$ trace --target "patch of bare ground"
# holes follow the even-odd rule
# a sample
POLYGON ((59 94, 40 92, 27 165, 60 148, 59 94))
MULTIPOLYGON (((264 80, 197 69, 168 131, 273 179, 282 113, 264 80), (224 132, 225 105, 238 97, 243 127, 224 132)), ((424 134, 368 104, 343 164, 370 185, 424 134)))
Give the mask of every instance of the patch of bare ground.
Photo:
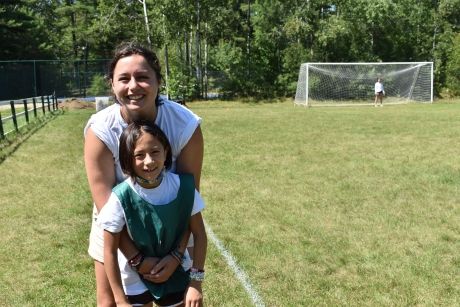
POLYGON ((59 108, 63 109, 64 110, 86 109, 95 109, 95 103, 93 102, 88 102, 78 98, 69 98, 62 100, 59 104, 59 108))

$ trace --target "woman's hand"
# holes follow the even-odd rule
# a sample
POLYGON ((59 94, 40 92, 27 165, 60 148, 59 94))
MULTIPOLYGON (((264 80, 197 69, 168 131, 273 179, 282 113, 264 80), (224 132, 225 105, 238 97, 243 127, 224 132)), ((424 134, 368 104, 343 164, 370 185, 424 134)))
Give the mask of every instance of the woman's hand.
POLYGON ((143 274, 143 278, 154 283, 161 283, 167 281, 177 268, 179 264, 177 260, 171 255, 168 255, 163 258, 152 268, 150 272, 143 274))
POLYGON ((192 280, 189 285, 189 286, 186 291, 185 295, 185 299, 184 304, 185 302, 185 307, 199 307, 203 306, 203 297, 202 293, 201 282, 192 280))

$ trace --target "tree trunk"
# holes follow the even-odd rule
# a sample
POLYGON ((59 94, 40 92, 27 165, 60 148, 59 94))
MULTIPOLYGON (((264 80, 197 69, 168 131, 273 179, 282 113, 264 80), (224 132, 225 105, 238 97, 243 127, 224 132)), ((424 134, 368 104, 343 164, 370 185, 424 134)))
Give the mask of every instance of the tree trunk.
POLYGON ((252 1, 248 0, 247 20, 248 29, 247 34, 247 51, 246 49, 247 57, 247 65, 246 69, 247 69, 246 73, 247 77, 247 81, 250 81, 251 77, 251 68, 250 70, 251 62, 251 2, 252 1))
POLYGON ((144 16, 146 29, 147 35, 147 41, 150 48, 152 48, 152 45, 150 35, 150 31, 148 19, 147 9, 146 4, 146 0, 142 0, 144 16))
POLYGON ((208 97, 208 46, 207 35, 208 25, 206 21, 205 26, 205 31, 204 50, 204 96, 206 100, 208 97))
POLYGON ((203 94, 202 91, 202 82, 201 59, 201 47, 200 26, 200 0, 196 0, 196 67, 196 76, 199 94, 199 96, 201 99, 203 94))
POLYGON ((166 25, 166 19, 164 13, 163 15, 163 31, 165 43, 164 49, 165 65, 165 78, 164 82, 165 82, 166 95, 168 99, 170 99, 169 86, 169 74, 170 70, 169 65, 168 43, 166 29, 165 23, 166 25))
POLYGON ((188 57, 189 55, 188 62, 190 75, 192 78, 193 74, 193 38, 193 27, 191 24, 190 28, 190 32, 188 34, 188 57))

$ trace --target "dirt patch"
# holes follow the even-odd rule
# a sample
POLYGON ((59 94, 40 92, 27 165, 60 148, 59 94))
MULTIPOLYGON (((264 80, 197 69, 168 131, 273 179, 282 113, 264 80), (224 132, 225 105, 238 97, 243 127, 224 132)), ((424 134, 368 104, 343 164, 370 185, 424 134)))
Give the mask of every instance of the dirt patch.
POLYGON ((95 109, 95 103, 93 102, 89 102, 82 100, 78 98, 69 98, 63 100, 59 102, 59 107, 65 110, 84 109, 95 109))

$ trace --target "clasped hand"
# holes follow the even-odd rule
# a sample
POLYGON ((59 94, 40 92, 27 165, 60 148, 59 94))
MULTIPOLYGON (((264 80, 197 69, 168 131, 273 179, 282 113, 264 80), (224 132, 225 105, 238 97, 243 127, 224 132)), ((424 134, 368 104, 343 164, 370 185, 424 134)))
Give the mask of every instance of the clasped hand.
POLYGON ((146 257, 142 263, 138 271, 143 277, 145 279, 154 283, 161 283, 167 281, 174 272, 179 264, 177 260, 170 255, 166 255, 166 256, 162 258, 152 257, 146 257))

